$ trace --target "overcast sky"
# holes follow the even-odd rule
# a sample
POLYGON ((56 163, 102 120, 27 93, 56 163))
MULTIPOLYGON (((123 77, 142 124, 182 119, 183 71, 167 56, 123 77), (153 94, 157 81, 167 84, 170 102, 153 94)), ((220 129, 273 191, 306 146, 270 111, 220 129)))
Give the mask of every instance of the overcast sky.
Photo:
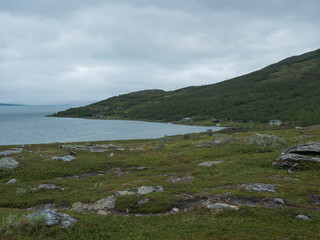
POLYGON ((133 91, 148 89, 157 89, 172 90, 193 85, 211 84, 257 70, 284 58, 320 48, 320 0, 314 0, 148 0, 0 0, 0 102, 11 103, 42 104, 86 103, 133 91))

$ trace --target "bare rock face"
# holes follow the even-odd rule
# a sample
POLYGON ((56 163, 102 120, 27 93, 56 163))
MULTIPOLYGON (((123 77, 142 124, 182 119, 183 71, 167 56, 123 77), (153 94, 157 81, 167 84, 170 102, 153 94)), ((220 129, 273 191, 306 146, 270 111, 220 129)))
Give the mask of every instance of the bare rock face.
POLYGON ((282 152, 280 157, 279 157, 273 162, 273 166, 278 166, 278 167, 291 170, 297 168, 303 168, 300 166, 304 166, 307 163, 312 165, 316 164, 320 166, 320 153, 320 143, 318 142, 307 142, 305 143, 299 144, 295 146, 290 147, 282 152))
POLYGON ((59 225, 63 227, 68 227, 72 225, 77 222, 77 220, 69 216, 69 215, 57 212, 55 210, 47 209, 43 209, 45 210, 40 210, 33 213, 27 215, 26 218, 30 220, 30 219, 35 218, 44 217, 45 219, 46 225, 49 227, 57 225, 59 225))
POLYGON ((0 169, 13 169, 18 167, 19 166, 19 162, 12 158, 6 157, 1 159, 0 160, 0 169))

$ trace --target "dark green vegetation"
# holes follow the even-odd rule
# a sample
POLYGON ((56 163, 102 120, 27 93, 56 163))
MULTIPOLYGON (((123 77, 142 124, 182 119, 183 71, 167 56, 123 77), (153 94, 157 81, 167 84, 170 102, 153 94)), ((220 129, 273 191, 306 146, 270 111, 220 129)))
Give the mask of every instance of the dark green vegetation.
MULTIPOLYGON (((320 197, 320 167, 313 168, 288 174, 286 170, 275 168, 271 164, 279 155, 282 150, 291 145, 307 141, 320 141, 320 128, 299 129, 268 128, 258 133, 274 135, 284 140, 277 148, 265 149, 254 143, 248 144, 255 131, 230 132, 191 134, 184 136, 176 136, 153 140, 123 141, 111 142, 126 149, 122 151, 114 151, 114 156, 110 157, 110 152, 93 153, 86 151, 77 151, 76 159, 70 162, 52 160, 51 156, 69 154, 69 150, 60 148, 60 144, 26 145, 21 155, 12 155, 21 163, 16 170, 0 170, 0 220, 10 214, 27 214, 26 208, 47 203, 54 203, 66 209, 60 210, 79 220, 75 226, 69 228, 37 226, 31 229, 25 225, 6 233, 0 233, 0 239, 165 239, 309 239, 320 239, 320 216, 319 205, 312 205, 312 196, 320 197), (286 205, 276 207, 272 206, 259 205, 252 207, 239 204, 239 211, 226 210, 213 213, 201 205, 197 205, 189 211, 166 215, 174 206, 183 209, 187 204, 187 198, 199 199, 211 196, 224 195, 229 192, 235 198, 251 200, 281 198, 285 201, 286 205), (90 213, 85 214, 70 210, 74 202, 91 203, 109 196, 117 191, 136 188, 141 186, 163 186, 163 192, 153 192, 142 196, 136 195, 122 196, 117 198, 115 207, 118 212, 102 216, 90 213), (263 183, 275 185, 276 192, 248 192, 238 185, 244 183, 263 183), (50 183, 67 188, 63 190, 34 190, 40 183, 50 183), (233 140, 217 146, 196 147, 210 141, 224 138, 233 140), (96 173, 103 170, 106 175, 78 178, 63 178, 86 173, 96 173), (224 162, 207 167, 197 165, 202 162, 223 160, 224 162), (312 218, 309 222, 293 218, 298 214, 305 214, 312 218), (192 181, 172 183, 174 177, 187 177, 192 181), (16 184, 6 185, 6 181, 13 178, 19 179, 16 184), (137 204, 142 198, 148 198, 148 203, 141 205, 137 204), (135 217, 135 214, 156 213, 156 215, 135 217), (150 169, 138 170, 138 166, 145 166, 150 169), (154 149, 162 144, 164 148, 154 149)), ((0 151, 8 149, 8 146, 0 146, 0 151)))
POLYGON ((92 117, 96 115, 102 115, 112 118, 123 118, 145 120, 175 121, 185 117, 195 117, 199 119, 207 119, 214 117, 219 119, 250 120, 261 122, 266 122, 272 119, 277 119, 294 121, 302 125, 307 125, 314 124, 319 121, 320 103, 320 50, 316 50, 299 56, 291 57, 255 72, 226 81, 215 84, 196 87, 189 87, 173 91, 167 92, 159 90, 148 90, 139 92, 135 92, 114 97, 83 107, 71 109, 51 115, 59 117, 92 117))

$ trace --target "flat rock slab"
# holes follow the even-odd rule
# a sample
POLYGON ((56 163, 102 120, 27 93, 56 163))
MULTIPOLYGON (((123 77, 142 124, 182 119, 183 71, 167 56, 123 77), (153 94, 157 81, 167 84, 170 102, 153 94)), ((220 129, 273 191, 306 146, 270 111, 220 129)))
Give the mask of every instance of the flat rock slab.
POLYGON ((102 145, 65 145, 61 146, 61 148, 75 150, 83 151, 96 152, 116 151, 124 151, 125 149, 112 144, 104 144, 102 145))
POLYGON ((238 210, 240 209, 236 206, 222 203, 214 203, 207 205, 206 208, 209 209, 216 211, 222 210, 225 209, 234 210, 238 210))
POLYGON ((7 150, 0 152, 0 156, 7 156, 15 154, 19 154, 24 150, 20 148, 13 148, 9 150, 7 150))
POLYGON ((163 191, 163 190, 162 186, 142 186, 137 188, 137 193, 141 195, 143 195, 153 192, 159 192, 163 191))
POLYGON ((55 160, 59 160, 67 162, 71 161, 75 159, 76 159, 76 157, 69 155, 65 155, 67 156, 54 156, 50 159, 55 160))
POLYGON ((291 168, 299 168, 299 163, 313 163, 320 164, 320 158, 310 156, 306 155, 297 154, 293 153, 290 153, 282 155, 273 162, 272 165, 275 166, 286 169, 291 168))
POLYGON ((270 184, 256 183, 248 183, 246 184, 242 184, 239 186, 244 187, 245 191, 256 192, 271 192, 276 193, 275 186, 270 184))
POLYGON ((199 163, 199 166, 208 166, 209 167, 215 164, 223 163, 224 162, 220 160, 218 161, 212 161, 199 163))
POLYGON ((171 177, 166 181, 168 181, 174 183, 188 183, 192 181, 193 181, 194 177, 192 176, 187 176, 177 177, 173 176, 171 177))
POLYGON ((43 190, 65 190, 65 188, 60 186, 57 186, 53 184, 40 184, 37 188, 38 191, 43 190))
POLYGON ((306 155, 320 155, 320 142, 306 142, 288 148, 282 152, 283 156, 285 154, 291 153, 294 153, 306 155))
POLYGON ((18 167, 19 166, 19 162, 12 158, 6 157, 1 159, 0 160, 0 169, 13 169, 18 167))
POLYGON ((57 212, 55 210, 47 209, 43 209, 45 210, 40 210, 33 213, 27 215, 26 218, 30 220, 34 218, 38 218, 42 217, 45 219, 46 225, 47 226, 49 227, 57 225, 64 227, 68 227, 76 223, 78 221, 77 220, 68 215, 63 213, 57 212))
POLYGON ((320 143, 318 142, 304 142, 306 143, 299 144, 288 148, 281 153, 280 157, 277 158, 271 165, 276 166, 285 169, 299 169, 297 168, 303 169, 305 166, 312 167, 314 166, 314 164, 320 165, 320 143), (306 165, 306 163, 311 163, 311 165, 306 165))

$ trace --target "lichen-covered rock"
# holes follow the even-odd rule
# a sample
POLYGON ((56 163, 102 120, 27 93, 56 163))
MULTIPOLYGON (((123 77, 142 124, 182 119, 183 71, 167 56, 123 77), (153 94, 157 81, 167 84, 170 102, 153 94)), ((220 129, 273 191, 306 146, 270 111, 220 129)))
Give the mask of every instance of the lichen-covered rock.
POLYGON ((60 186, 57 186, 53 184, 40 184, 37 188, 38 191, 43 190, 65 190, 65 188, 60 186))
POLYGON ((212 161, 199 163, 199 166, 208 166, 209 167, 215 164, 218 164, 224 162, 220 160, 218 161, 212 161))
POLYGON ((114 196, 118 197, 119 196, 124 196, 136 194, 134 192, 126 190, 122 190, 124 191, 118 191, 114 193, 114 196))
POLYGON ((67 162, 71 161, 75 159, 76 159, 76 158, 70 155, 65 155, 67 156, 53 156, 52 159, 55 160, 59 160, 67 162))
POLYGON ((320 143, 318 142, 308 142, 300 144, 288 148, 281 153, 281 156, 276 159, 271 165, 286 169, 290 169, 290 170, 299 168, 303 169, 307 162, 308 166, 313 166, 316 164, 320 166, 320 157, 318 157, 320 154, 320 143))
POLYGON ((250 192, 254 191, 259 192, 274 192, 272 193, 276 192, 275 190, 275 186, 270 184, 256 183, 249 183, 247 184, 241 184, 240 186, 244 187, 245 189, 245 191, 250 191, 250 192))
POLYGON ((9 150, 7 150, 0 152, 0 156, 7 156, 17 154, 19 154, 24 150, 20 148, 13 148, 9 150))
POLYGON ((153 192, 159 192, 163 191, 163 190, 162 186, 140 186, 142 187, 138 187, 137 190, 138 194, 143 195, 153 192))
POLYGON ((1 168, 4 169, 13 169, 18 167, 19 166, 19 162, 12 158, 6 157, 1 159, 0 160, 0 170, 1 168))
POLYGON ((234 210, 238 210, 239 208, 237 206, 221 203, 211 203, 213 204, 209 204, 205 207, 208 209, 216 211, 226 209, 234 210))
POLYGON ((115 206, 116 197, 113 195, 110 196, 102 199, 94 203, 88 207, 88 210, 92 210, 96 211, 103 210, 110 210, 116 207, 115 206))
POLYGON ((297 144, 299 145, 292 146, 288 148, 282 152, 282 155, 290 153, 293 153, 307 155, 320 155, 320 142, 304 142, 306 143, 297 144))
POLYGON ((76 223, 78 221, 77 220, 66 214, 61 213, 54 210, 48 209, 43 209, 45 210, 40 210, 33 213, 27 215, 26 218, 30 220, 30 219, 35 218, 44 217, 46 222, 46 225, 49 227, 53 226, 58 225, 65 227, 68 227, 76 223))

